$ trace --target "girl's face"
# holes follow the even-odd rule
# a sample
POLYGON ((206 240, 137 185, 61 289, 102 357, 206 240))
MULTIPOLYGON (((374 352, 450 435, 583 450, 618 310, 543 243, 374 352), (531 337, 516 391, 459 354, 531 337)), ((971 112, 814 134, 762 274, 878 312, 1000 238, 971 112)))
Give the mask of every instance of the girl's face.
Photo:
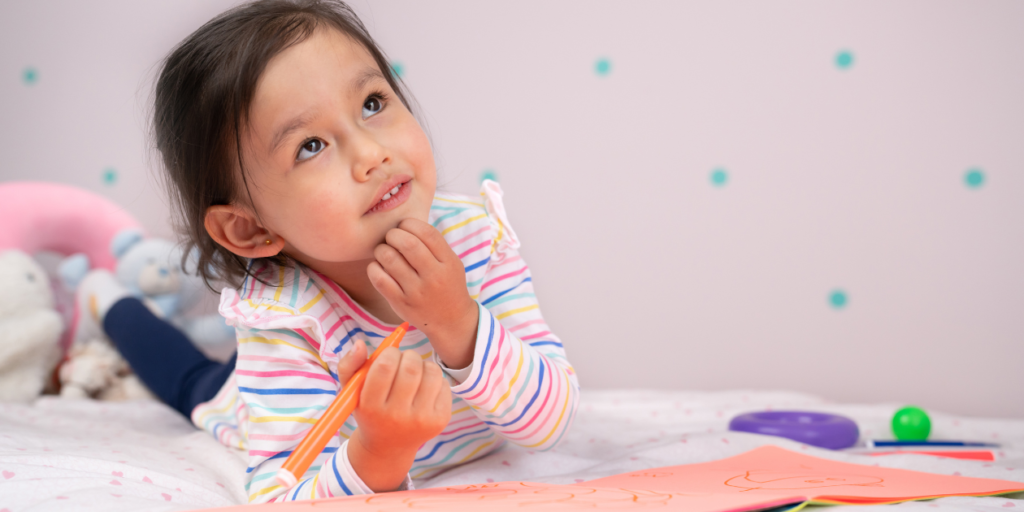
POLYGON ((284 241, 284 252, 317 270, 325 264, 371 259, 374 246, 383 242, 385 233, 407 217, 426 220, 436 187, 436 170, 430 145, 419 124, 394 93, 370 54, 357 42, 334 29, 322 29, 273 58, 259 80, 250 112, 247 132, 242 133, 242 149, 253 205, 260 224, 276 238, 284 241))

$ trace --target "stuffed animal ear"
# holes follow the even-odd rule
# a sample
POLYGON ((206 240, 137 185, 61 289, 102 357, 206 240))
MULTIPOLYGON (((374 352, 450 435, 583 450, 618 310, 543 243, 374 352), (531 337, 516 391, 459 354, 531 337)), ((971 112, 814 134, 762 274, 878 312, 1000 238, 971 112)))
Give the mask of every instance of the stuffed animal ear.
POLYGON ((58 273, 61 280, 66 289, 71 290, 75 290, 78 285, 88 272, 90 268, 90 262, 88 256, 83 253, 77 253, 63 259, 58 266, 58 273))
POLYGON ((110 249, 112 254, 118 259, 122 258, 132 246, 142 241, 143 236, 140 231, 133 229, 125 229, 116 234, 111 241, 110 249))

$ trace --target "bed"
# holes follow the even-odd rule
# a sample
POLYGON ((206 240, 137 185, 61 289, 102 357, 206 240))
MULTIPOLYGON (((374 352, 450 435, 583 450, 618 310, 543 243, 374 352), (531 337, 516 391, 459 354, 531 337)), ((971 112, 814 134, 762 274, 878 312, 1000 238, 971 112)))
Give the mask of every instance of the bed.
MULTIPOLYGON (((994 462, 959 460, 916 455, 874 457, 817 449, 782 439, 727 431, 728 420, 741 412, 790 408, 838 413, 855 419, 865 437, 885 437, 890 417, 900 404, 851 405, 831 403, 811 395, 788 392, 742 392, 585 391, 571 432, 557 449, 543 453, 508 447, 484 458, 432 478, 415 482, 418 488, 508 480, 572 483, 645 468, 714 460, 738 454, 764 444, 775 444, 820 457, 939 473, 1019 481, 1024 482, 1024 420, 979 419, 932 412, 934 437, 994 441, 1002 445, 994 462)), ((0 404, 0 512, 47 511, 177 511, 244 504, 243 477, 246 465, 242 452, 224 447, 169 408, 153 401, 123 402, 76 401, 44 396, 32 404, 0 404)), ((982 498, 945 498, 927 502, 905 503, 896 507, 974 511, 1024 509, 1023 494, 982 498)))

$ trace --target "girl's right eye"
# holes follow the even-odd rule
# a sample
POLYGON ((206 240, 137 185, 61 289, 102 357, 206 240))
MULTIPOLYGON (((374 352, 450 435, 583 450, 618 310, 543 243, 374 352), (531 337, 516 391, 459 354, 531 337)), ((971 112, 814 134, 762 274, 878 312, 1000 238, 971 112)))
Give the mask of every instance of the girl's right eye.
POLYGON ((301 146, 296 159, 298 161, 304 161, 316 155, 325 147, 325 143, 319 139, 310 139, 301 146))

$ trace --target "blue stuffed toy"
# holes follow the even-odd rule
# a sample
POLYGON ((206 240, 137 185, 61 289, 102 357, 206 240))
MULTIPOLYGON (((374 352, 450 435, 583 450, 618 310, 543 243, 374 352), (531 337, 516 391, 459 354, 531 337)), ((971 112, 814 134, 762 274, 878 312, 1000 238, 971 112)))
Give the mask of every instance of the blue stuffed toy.
MULTIPOLYGON (((179 328, 198 347, 217 353, 232 349, 235 342, 234 331, 219 314, 195 314, 196 306, 212 295, 198 276, 182 271, 182 249, 172 242, 158 238, 146 238, 137 230, 127 229, 118 233, 111 241, 111 252, 118 259, 114 274, 124 288, 141 300, 156 314, 179 328)), ((88 258, 83 254, 76 254, 65 259, 58 270, 68 289, 74 289, 89 271, 88 258)))

